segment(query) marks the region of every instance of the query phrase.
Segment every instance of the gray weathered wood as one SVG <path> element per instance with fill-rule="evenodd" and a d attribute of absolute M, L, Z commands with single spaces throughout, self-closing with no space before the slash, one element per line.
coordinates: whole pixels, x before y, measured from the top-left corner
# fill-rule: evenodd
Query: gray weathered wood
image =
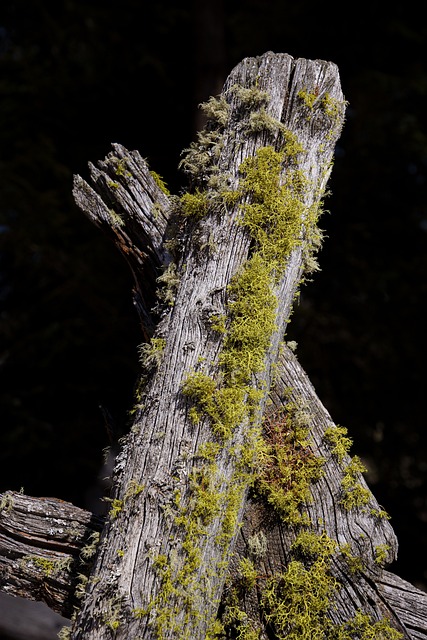
<path fill-rule="evenodd" d="M 211 204 L 209 212 L 194 231 L 198 238 L 208 238 L 218 249 L 204 251 L 188 230 L 184 235 L 178 265 L 179 282 L 173 308 L 164 318 L 156 336 L 166 341 L 159 367 L 148 382 L 136 412 L 134 425 L 119 457 L 115 472 L 112 513 L 104 530 L 91 581 L 72 638 L 105 638 L 109 628 L 117 637 L 205 638 L 215 617 L 245 498 L 245 486 L 235 487 L 237 461 L 230 452 L 243 444 L 248 428 L 247 421 L 236 424 L 231 439 L 217 455 L 215 476 L 209 482 L 225 497 L 218 514 L 191 541 L 193 545 L 189 552 L 189 525 L 176 519 L 189 510 L 194 499 L 191 476 L 200 466 L 199 449 L 213 438 L 211 426 L 206 418 L 195 425 L 188 414 L 191 405 L 181 391 L 189 373 L 202 369 L 214 379 L 221 375 L 219 360 L 221 337 L 209 326 L 212 315 L 227 314 L 227 287 L 249 255 L 251 240 L 246 230 L 240 223 L 241 207 L 230 205 L 217 209 L 211 178 L 215 172 L 227 180 L 229 189 L 238 189 L 241 163 L 267 145 L 284 145 L 280 126 L 295 135 L 305 150 L 298 156 L 297 167 L 312 185 L 305 195 L 307 209 L 321 198 L 330 170 L 330 162 L 343 119 L 343 100 L 336 65 L 321 61 L 295 60 L 288 55 L 267 53 L 263 57 L 246 59 L 232 71 L 224 87 L 223 96 L 228 105 L 228 117 L 217 125 L 217 143 L 207 150 L 209 169 L 196 178 L 196 186 L 206 188 Z M 304 238 L 289 257 L 286 270 L 277 283 L 278 306 L 276 316 L 277 329 L 272 336 L 270 349 L 265 358 L 265 367 L 252 385 L 268 390 L 271 372 L 303 268 Z M 236 522 L 225 547 L 217 541 L 224 529 L 224 519 L 230 516 L 231 495 L 233 495 Z M 127 234 L 129 224 L 143 215 L 133 211 L 128 222 L 128 213 L 123 211 L 116 233 Z M 321 106 L 326 94 L 339 106 L 332 118 Z M 261 113 L 269 124 L 254 129 L 253 113 Z M 315 96 L 315 104 L 305 105 L 301 95 Z M 97 203 L 97 217 L 108 217 Z M 283 181 L 289 171 L 289 165 L 283 168 Z M 260 417 L 265 403 L 265 396 L 259 407 Z M 252 101 L 248 90 L 258 96 Z M 200 555 L 200 563 L 190 554 Z M 265 92 L 266 98 L 259 99 L 260 92 Z"/>
<path fill-rule="evenodd" d="M 83 546 L 92 544 L 94 536 L 98 537 L 102 526 L 102 520 L 92 514 L 69 503 L 52 498 L 34 498 L 15 492 L 8 492 L 0 496 L 0 576 L 1 590 L 8 594 L 43 601 L 52 609 L 66 616 L 70 616 L 76 603 L 73 594 L 79 574 L 88 573 L 87 563 L 90 557 L 82 553 Z"/>

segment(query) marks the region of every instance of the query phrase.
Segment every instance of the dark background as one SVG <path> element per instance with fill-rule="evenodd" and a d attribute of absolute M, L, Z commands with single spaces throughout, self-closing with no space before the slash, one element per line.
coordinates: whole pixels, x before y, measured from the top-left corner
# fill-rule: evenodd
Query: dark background
<path fill-rule="evenodd" d="M 347 427 L 354 440 L 353 452 L 361 456 L 369 468 L 368 481 L 380 503 L 389 512 L 400 543 L 399 561 L 392 570 L 427 590 L 427 523 L 426 337 L 425 306 L 427 283 L 427 28 L 420 4 L 334 3 L 264 0 L 184 1 L 2 0 L 0 8 L 0 394 L 1 398 L 0 491 L 21 488 L 31 495 L 51 495 L 88 507 L 87 491 L 95 482 L 108 439 L 100 404 L 110 411 L 120 429 L 125 430 L 138 366 L 137 347 L 141 337 L 131 298 L 131 276 L 115 249 L 94 229 L 72 202 L 72 174 L 87 176 L 87 162 L 104 158 L 114 141 L 140 152 L 176 193 L 186 184 L 177 168 L 181 150 L 193 140 L 199 121 L 197 104 L 219 92 L 227 73 L 243 58 L 271 50 L 299 57 L 329 59 L 338 65 L 348 106 L 346 124 L 337 149 L 323 224 L 327 237 L 319 258 L 322 271 L 304 288 L 289 329 L 289 338 L 298 341 L 298 355 L 335 422 Z"/>

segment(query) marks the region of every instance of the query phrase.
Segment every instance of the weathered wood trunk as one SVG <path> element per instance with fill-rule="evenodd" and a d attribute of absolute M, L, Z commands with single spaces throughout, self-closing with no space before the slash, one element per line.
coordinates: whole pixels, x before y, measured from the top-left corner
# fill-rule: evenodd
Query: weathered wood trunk
<path fill-rule="evenodd" d="M 349 455 L 349 438 L 332 421 L 283 338 L 295 295 L 305 275 L 317 267 L 313 256 L 322 238 L 316 224 L 336 142 L 343 123 L 345 106 L 336 65 L 322 61 L 295 60 L 286 54 L 269 54 L 245 60 L 232 71 L 219 98 L 207 102 L 208 127 L 185 154 L 182 165 L 190 180 L 190 190 L 180 197 L 170 196 L 139 154 L 113 144 L 113 152 L 96 166 L 90 165 L 91 184 L 76 176 L 74 190 L 75 200 L 98 227 L 109 233 L 129 264 L 135 278 L 135 302 L 146 342 L 141 349 L 143 373 L 137 389 L 130 432 L 124 441 L 114 472 L 111 507 L 72 633 L 73 639 L 128 638 L 239 638 L 385 637 L 426 638 L 426 596 L 383 569 L 396 557 L 397 542 L 385 514 L 363 481 L 361 461 Z M 51 555 L 47 543 L 27 552 L 6 523 L 14 522 L 21 497 L 0 509 L 0 562 L 9 572 L 19 566 L 22 574 L 9 593 L 34 593 L 36 583 L 48 584 L 53 595 L 49 602 L 58 611 L 67 612 L 74 602 L 60 570 L 41 576 L 42 561 Z M 61 546 L 57 529 L 52 529 L 52 550 L 74 561 L 72 575 L 85 572 L 75 555 L 91 531 L 90 519 L 81 518 L 87 527 Z"/>
<path fill-rule="evenodd" d="M 322 61 L 293 60 L 290 56 L 269 53 L 258 59 L 246 59 L 229 75 L 220 100 L 210 103 L 211 119 L 209 129 L 188 154 L 183 164 L 193 179 L 192 192 L 177 202 L 160 202 L 153 210 L 118 210 L 110 219 L 116 233 L 133 234 L 140 217 L 155 220 L 155 214 L 176 207 L 171 219 L 184 228 L 176 238 L 181 244 L 172 276 L 177 277 L 175 299 L 157 329 L 147 357 L 158 362 L 137 403 L 132 429 L 124 445 L 115 470 L 112 509 L 103 533 L 93 575 L 72 637 L 79 638 L 106 638 L 106 628 L 114 629 L 115 637 L 205 638 L 214 631 L 217 610 L 257 456 L 258 428 L 271 382 L 271 366 L 275 362 L 297 288 L 318 236 L 315 228 L 319 205 L 329 173 L 334 146 L 342 125 L 344 105 L 336 66 Z M 115 167 L 116 181 L 106 179 L 105 184 L 119 192 L 123 173 L 130 193 L 134 179 L 127 168 L 118 172 Z M 131 236 L 131 246 L 143 250 Z M 76 200 L 83 202 L 77 185 Z"/>

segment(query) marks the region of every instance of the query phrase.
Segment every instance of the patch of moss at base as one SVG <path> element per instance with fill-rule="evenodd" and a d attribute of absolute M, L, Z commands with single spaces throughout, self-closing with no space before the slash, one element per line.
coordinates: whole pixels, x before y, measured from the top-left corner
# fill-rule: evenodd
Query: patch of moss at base
<path fill-rule="evenodd" d="M 266 620 L 273 628 L 277 638 L 291 640 L 311 640 L 316 637 L 325 639 L 326 635 L 322 633 L 330 624 L 327 614 L 330 606 L 330 602 L 337 585 L 336 581 L 325 568 L 325 556 L 316 559 L 307 569 L 301 561 L 292 560 L 287 567 L 286 571 L 266 581 L 263 591 L 262 606 Z"/>
<path fill-rule="evenodd" d="M 403 638 L 403 634 L 391 626 L 390 622 L 386 617 L 378 621 L 374 621 L 371 616 L 359 611 L 355 615 L 351 620 L 339 626 L 331 636 L 332 640 L 353 640 L 356 638 L 359 640 L 399 640 Z"/>
<path fill-rule="evenodd" d="M 399 640 L 403 636 L 391 624 L 387 618 L 377 621 L 370 616 L 358 611 L 353 618 L 339 625 L 333 623 L 329 614 L 335 605 L 335 595 L 340 585 L 331 573 L 331 561 L 338 545 L 324 533 L 319 535 L 310 531 L 304 531 L 297 537 L 291 548 L 292 558 L 286 570 L 266 580 L 262 588 L 263 594 L 261 606 L 265 619 L 272 628 L 277 640 L 311 640 L 315 638 L 323 640 Z"/>

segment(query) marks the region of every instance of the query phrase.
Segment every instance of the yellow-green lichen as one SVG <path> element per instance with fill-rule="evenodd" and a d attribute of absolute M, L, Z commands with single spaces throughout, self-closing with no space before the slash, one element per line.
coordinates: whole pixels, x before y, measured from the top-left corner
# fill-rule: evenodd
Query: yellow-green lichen
<path fill-rule="evenodd" d="M 328 637 L 323 632 L 331 625 L 327 615 L 331 604 L 331 600 L 338 584 L 330 572 L 330 561 L 335 549 L 335 542 L 331 540 L 324 534 L 318 538 L 315 533 L 306 532 L 303 537 L 298 537 L 292 547 L 294 558 L 289 563 L 286 570 L 266 580 L 263 586 L 261 604 L 266 621 L 271 625 L 277 638 L 291 640 L 311 640 L 316 637 L 321 638 Z"/>
<path fill-rule="evenodd" d="M 319 94 L 318 90 L 311 92 L 309 92 L 305 89 L 301 89 L 297 94 L 298 98 L 300 98 L 304 104 L 308 109 L 312 110 L 315 104 L 319 98 Z"/>
<path fill-rule="evenodd" d="M 364 566 L 362 558 L 353 554 L 352 551 L 351 546 L 348 542 L 344 544 L 340 545 L 339 550 L 348 567 L 351 574 L 354 574 L 363 570 Z"/>
<path fill-rule="evenodd" d="M 320 640 L 362 640 L 399 640 L 402 636 L 392 625 L 386 617 L 380 620 L 375 620 L 370 616 L 359 611 L 349 620 L 339 625 L 333 623 L 330 614 L 335 605 L 335 595 L 340 585 L 331 572 L 331 561 L 338 545 L 324 533 L 318 534 L 306 530 L 297 537 L 291 548 L 292 558 L 285 571 L 268 578 L 261 586 L 262 593 L 261 608 L 263 614 L 278 640 L 311 640 L 316 637 Z M 346 556 L 346 560 L 354 558 L 349 551 L 342 546 L 339 550 Z"/>
<path fill-rule="evenodd" d="M 376 518 L 390 520 L 391 516 L 383 509 L 372 508 L 370 511 L 371 515 Z"/>
<path fill-rule="evenodd" d="M 44 576 L 48 577 L 57 575 L 63 571 L 70 571 L 73 563 L 73 559 L 69 557 L 61 559 L 51 559 L 44 557 L 33 555 L 26 555 L 21 558 L 20 563 L 23 565 L 30 565 L 38 569 Z"/>
<path fill-rule="evenodd" d="M 114 520 L 120 514 L 131 499 L 139 495 L 144 489 L 146 485 L 140 484 L 135 480 L 131 479 L 127 485 L 122 499 L 116 498 L 105 498 L 103 499 L 111 504 L 109 512 L 110 517 Z"/>
<path fill-rule="evenodd" d="M 165 269 L 163 273 L 156 279 L 162 286 L 157 292 L 158 298 L 168 306 L 173 306 L 177 289 L 180 281 L 177 271 L 177 265 L 172 261 Z"/>
<path fill-rule="evenodd" d="M 265 499 L 285 523 L 294 525 L 309 524 L 308 516 L 301 509 L 305 503 L 312 501 L 311 484 L 319 479 L 323 473 L 324 459 L 313 454 L 309 448 L 308 433 L 308 425 L 304 423 L 305 417 L 303 412 L 291 409 L 288 413 L 277 414 L 264 421 L 264 436 L 267 447 L 255 483 L 256 494 Z"/>
<path fill-rule="evenodd" d="M 62 626 L 57 635 L 58 639 L 59 640 L 70 640 L 71 636 L 71 626 Z"/>
<path fill-rule="evenodd" d="M 116 175 L 128 178 L 132 178 L 132 173 L 128 170 L 127 165 L 127 160 L 124 158 L 120 160 L 118 160 L 115 170 Z"/>
<path fill-rule="evenodd" d="M 239 563 L 238 571 L 242 582 L 246 588 L 252 588 L 255 586 L 257 577 L 257 570 L 251 560 L 247 558 L 242 558 Z"/>
<path fill-rule="evenodd" d="M 85 545 L 82 549 L 80 553 L 80 558 L 85 562 L 89 562 L 94 556 L 97 550 L 100 538 L 100 532 L 92 532 L 89 537 Z"/>
<path fill-rule="evenodd" d="M 109 514 L 112 519 L 114 519 L 118 517 L 119 513 L 123 510 L 124 502 L 123 500 L 115 498 L 113 499 L 105 498 L 105 500 L 111 503 Z"/>
<path fill-rule="evenodd" d="M 399 640 L 403 638 L 403 634 L 391 626 L 390 620 L 386 617 L 378 621 L 374 621 L 371 616 L 358 610 L 353 618 L 339 626 L 331 636 L 333 640 L 360 640 Z"/>
<path fill-rule="evenodd" d="M 186 192 L 181 197 L 182 214 L 186 217 L 190 217 L 196 220 L 199 220 L 206 216 L 209 209 L 208 192 L 197 189 L 192 193 Z"/>
<path fill-rule="evenodd" d="M 154 171 L 150 170 L 150 174 L 154 180 L 157 185 L 164 194 L 168 196 L 170 195 L 170 192 L 166 184 L 163 179 L 159 174 Z"/>
<path fill-rule="evenodd" d="M 110 218 L 113 228 L 121 227 L 124 226 L 125 222 L 124 221 L 119 214 L 112 209 L 109 209 L 109 214 Z"/>
<path fill-rule="evenodd" d="M 256 84 L 250 87 L 245 87 L 239 84 L 235 84 L 228 90 L 237 97 L 242 106 L 247 109 L 252 110 L 259 108 L 268 103 L 269 99 L 269 93 L 260 89 Z"/>
<path fill-rule="evenodd" d="M 284 159 L 284 153 L 275 151 L 273 147 L 264 147 L 258 150 L 256 156 L 247 158 L 240 166 L 239 171 L 242 177 L 240 188 L 245 193 L 250 194 L 252 200 L 242 206 L 243 213 L 242 224 L 247 228 L 250 235 L 257 244 L 259 253 L 270 267 L 270 271 L 278 269 L 282 272 L 293 248 L 302 241 L 301 234 L 306 208 L 302 198 L 304 188 L 300 181 L 296 184 L 295 178 L 297 174 L 293 171 L 286 175 L 285 183 L 281 185 L 281 177 Z"/>
<path fill-rule="evenodd" d="M 0 502 L 0 514 L 3 510 L 6 513 L 10 512 L 14 505 L 14 502 L 12 494 L 10 492 L 6 492 L 1 495 Z"/>
<path fill-rule="evenodd" d="M 223 96 L 217 97 L 219 98 L 211 97 L 205 102 L 200 105 L 202 110 L 207 118 L 212 121 L 217 123 L 222 126 L 224 126 L 228 123 L 230 109 L 229 105 Z"/>
<path fill-rule="evenodd" d="M 383 544 L 375 546 L 375 563 L 381 566 L 385 566 L 389 560 L 391 548 L 389 544 Z"/>
<path fill-rule="evenodd" d="M 331 445 L 331 453 L 338 458 L 340 463 L 347 456 L 352 445 L 352 439 L 347 436 L 348 430 L 344 427 L 336 425 L 326 428 L 324 434 L 324 438 L 329 445 Z"/>
<path fill-rule="evenodd" d="M 141 344 L 138 348 L 140 361 L 143 367 L 149 369 L 159 366 L 161 362 L 166 344 L 165 339 L 161 338 L 157 338 L 153 337 L 155 338 L 151 338 L 150 342 Z"/>
<path fill-rule="evenodd" d="M 343 495 L 340 502 L 346 510 L 350 510 L 363 507 L 369 503 L 371 499 L 371 493 L 369 489 L 360 484 L 360 477 L 367 469 L 358 456 L 354 456 L 351 460 L 349 464 L 345 467 L 343 477 L 341 483 Z"/>

